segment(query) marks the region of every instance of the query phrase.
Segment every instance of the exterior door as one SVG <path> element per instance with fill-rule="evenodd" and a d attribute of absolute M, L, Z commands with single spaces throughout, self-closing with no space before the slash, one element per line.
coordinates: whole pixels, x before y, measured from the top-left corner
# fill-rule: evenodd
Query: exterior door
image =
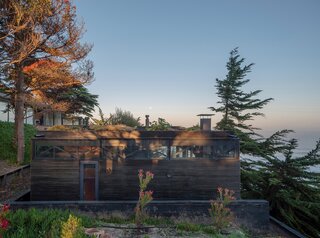
<path fill-rule="evenodd" d="M 96 161 L 81 161 L 80 164 L 80 199 L 83 200 L 98 200 L 98 162 Z"/>

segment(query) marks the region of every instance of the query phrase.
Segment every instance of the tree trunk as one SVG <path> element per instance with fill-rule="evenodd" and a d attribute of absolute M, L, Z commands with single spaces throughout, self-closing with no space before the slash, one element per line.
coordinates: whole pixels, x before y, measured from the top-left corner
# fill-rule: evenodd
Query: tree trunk
<path fill-rule="evenodd" d="M 24 106 L 25 102 L 24 85 L 24 75 L 20 66 L 18 69 L 18 76 L 16 82 L 16 87 L 15 108 L 15 135 L 17 151 L 17 161 L 18 163 L 22 163 L 24 159 L 25 144 L 24 141 Z"/>

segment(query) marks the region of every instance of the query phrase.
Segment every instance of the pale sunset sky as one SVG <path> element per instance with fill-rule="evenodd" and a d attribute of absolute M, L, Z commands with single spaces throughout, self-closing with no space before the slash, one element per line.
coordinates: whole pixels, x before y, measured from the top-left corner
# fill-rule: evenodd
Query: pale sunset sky
<path fill-rule="evenodd" d="M 258 97 L 262 99 L 271 97 L 275 100 L 264 108 L 265 117 L 256 119 L 253 124 L 263 129 L 262 134 L 269 135 L 278 130 L 286 128 L 296 130 L 291 136 L 299 139 L 300 148 L 312 148 L 320 137 L 320 13 L 320 0 L 268 0 L 263 1 L 251 0 L 106 0 L 75 0 L 78 16 L 85 22 L 86 32 L 82 40 L 94 45 L 89 58 L 94 62 L 95 81 L 88 87 L 91 93 L 99 95 L 99 103 L 104 113 L 108 114 L 114 112 L 116 107 L 130 111 L 144 123 L 144 115 L 149 114 L 152 121 L 161 116 L 173 125 L 190 126 L 197 124 L 199 120 L 196 115 L 200 113 L 211 113 L 208 107 L 217 105 L 215 78 L 223 79 L 227 72 L 225 66 L 232 48 L 239 47 L 239 54 L 246 59 L 245 64 L 256 63 L 248 76 L 251 80 L 244 89 L 248 91 L 259 89 L 264 90 Z M 220 118 L 219 114 L 212 118 L 214 125 Z"/>

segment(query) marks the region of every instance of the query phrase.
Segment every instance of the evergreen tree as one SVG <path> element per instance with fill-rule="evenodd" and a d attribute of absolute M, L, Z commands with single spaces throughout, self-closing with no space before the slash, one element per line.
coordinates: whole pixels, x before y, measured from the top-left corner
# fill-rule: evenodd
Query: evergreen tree
<path fill-rule="evenodd" d="M 309 237 L 320 237 L 320 231 L 319 227 L 320 221 L 320 172 L 315 172 L 315 168 L 320 166 L 320 139 L 316 144 L 315 148 L 303 157 L 293 157 L 293 153 L 297 146 L 297 140 L 293 139 L 288 141 L 285 141 L 283 132 L 277 132 L 264 143 L 277 145 L 258 160 L 253 160 L 247 159 L 241 162 L 242 188 L 242 197 L 246 198 L 265 199 L 269 201 L 271 214 L 288 225 L 295 228 Z M 276 155 L 274 151 L 278 152 Z"/>
<path fill-rule="evenodd" d="M 87 88 L 82 85 L 76 85 L 72 87 L 63 88 L 56 90 L 51 90 L 47 92 L 46 93 L 47 96 L 55 101 L 55 102 L 60 103 L 64 103 L 69 104 L 64 112 L 67 114 L 74 114 L 83 115 L 90 118 L 94 115 L 91 114 L 95 111 L 95 107 L 99 105 L 97 100 L 98 96 L 90 93 Z"/>
<path fill-rule="evenodd" d="M 251 69 L 254 64 L 252 63 L 248 65 L 243 65 L 245 59 L 240 57 L 237 47 L 230 52 L 229 62 L 227 62 L 226 67 L 228 72 L 225 79 L 216 79 L 216 84 L 217 94 L 220 99 L 219 103 L 221 107 L 210 107 L 211 110 L 218 113 L 222 113 L 222 119 L 217 123 L 216 128 L 222 130 L 230 130 L 236 133 L 236 134 L 240 139 L 241 147 L 241 152 L 246 153 L 254 153 L 258 148 L 258 144 L 254 137 L 259 135 L 255 132 L 260 128 L 253 127 L 248 121 L 253 120 L 255 116 L 264 116 L 259 110 L 261 109 L 273 99 L 269 98 L 261 100 L 256 97 L 262 90 L 257 90 L 249 92 L 248 93 L 243 91 L 242 87 L 251 80 L 246 79 L 247 74 L 251 72 Z"/>

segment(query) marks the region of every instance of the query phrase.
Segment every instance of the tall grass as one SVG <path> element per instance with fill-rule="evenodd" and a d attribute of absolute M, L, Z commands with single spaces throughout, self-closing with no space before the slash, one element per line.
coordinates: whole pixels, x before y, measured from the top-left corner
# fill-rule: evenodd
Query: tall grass
<path fill-rule="evenodd" d="M 6 160 L 10 162 L 11 163 L 16 163 L 17 151 L 14 145 L 14 123 L 10 122 L 6 122 L 0 121 L 0 160 Z M 25 150 L 24 163 L 29 163 L 31 158 L 31 138 L 36 134 L 36 130 L 34 126 L 25 124 L 24 126 L 25 136 Z"/>

